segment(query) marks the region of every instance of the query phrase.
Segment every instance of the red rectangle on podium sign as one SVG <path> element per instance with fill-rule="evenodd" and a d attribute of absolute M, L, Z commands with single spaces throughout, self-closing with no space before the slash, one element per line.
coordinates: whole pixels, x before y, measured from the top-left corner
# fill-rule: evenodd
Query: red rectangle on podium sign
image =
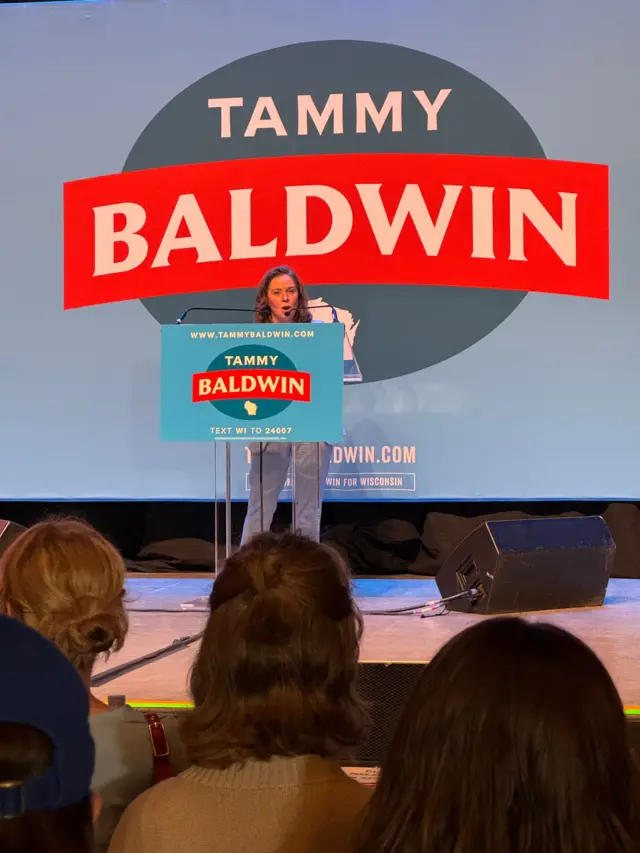
<path fill-rule="evenodd" d="M 311 401 L 311 374 L 303 372 L 273 369 L 239 369 L 212 371 L 194 374 L 192 385 L 192 402 L 199 402 L 229 399 L 243 399 L 249 397 L 256 399 L 284 400 L 307 402 Z"/>

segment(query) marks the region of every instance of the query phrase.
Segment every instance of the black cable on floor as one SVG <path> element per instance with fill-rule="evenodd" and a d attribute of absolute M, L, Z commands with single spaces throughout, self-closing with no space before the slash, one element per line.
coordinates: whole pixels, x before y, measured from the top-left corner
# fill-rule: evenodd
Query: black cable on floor
<path fill-rule="evenodd" d="M 190 635 L 175 639 L 171 644 L 162 648 L 125 663 L 116 666 L 102 672 L 92 677 L 90 684 L 91 688 L 101 686 L 139 668 L 173 654 L 186 648 L 201 639 L 202 631 L 197 634 Z"/>

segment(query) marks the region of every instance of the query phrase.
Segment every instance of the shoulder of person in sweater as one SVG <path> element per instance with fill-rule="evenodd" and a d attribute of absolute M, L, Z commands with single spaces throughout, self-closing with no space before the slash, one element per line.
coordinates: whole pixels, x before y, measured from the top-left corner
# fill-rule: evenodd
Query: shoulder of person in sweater
<path fill-rule="evenodd" d="M 152 786 L 139 795 L 126 809 L 115 829 L 108 849 L 109 853 L 143 853 L 155 850 L 163 838 L 170 837 L 175 833 L 176 823 L 185 818 L 189 821 L 194 820 L 194 812 L 199 806 L 194 803 L 192 790 L 183 783 L 180 776 L 176 776 Z"/>
<path fill-rule="evenodd" d="M 224 805 L 226 812 L 233 809 L 233 800 L 242 800 L 246 809 L 253 800 L 258 810 L 254 818 L 259 821 L 260 807 L 259 801 L 266 797 L 275 808 L 278 801 L 278 786 L 264 785 L 260 787 L 232 783 L 228 785 L 221 778 L 225 774 L 192 766 L 187 771 L 147 789 L 128 806 L 114 833 L 108 849 L 109 853 L 152 853 L 158 848 L 165 850 L 168 840 L 183 836 L 188 827 L 194 827 L 216 820 L 216 809 L 220 802 L 215 796 L 215 792 L 225 792 Z M 281 792 L 287 791 L 286 798 L 290 798 L 292 787 L 298 787 L 301 794 L 306 791 L 316 801 L 321 813 L 325 814 L 327 806 L 333 823 L 349 825 L 360 817 L 373 792 L 345 774 L 340 772 L 316 781 L 316 790 L 325 794 L 311 794 L 310 787 L 311 779 L 299 784 L 279 787 Z"/>
<path fill-rule="evenodd" d="M 133 853 L 143 853 L 147 850 L 152 851 L 155 845 L 155 833 L 160 829 L 157 825 L 153 811 L 149 813 L 146 806 L 149 795 L 155 793 L 155 789 L 148 789 L 127 807 L 116 827 L 109 844 L 108 853 L 124 853 L 129 850 Z M 165 783 L 160 783 L 156 788 L 162 787 Z M 166 780 L 170 782 L 174 780 Z"/>
<path fill-rule="evenodd" d="M 296 815 L 302 807 L 307 822 L 320 819 L 336 832 L 348 835 L 359 821 L 372 792 L 329 762 L 325 768 L 316 758 L 311 773 L 295 771 L 289 779 L 287 773 L 275 773 L 270 785 L 267 776 L 271 776 L 265 764 L 265 778 L 255 778 L 251 767 L 217 771 L 193 766 L 178 776 L 167 780 L 142 793 L 126 810 L 113 836 L 108 853 L 155 853 L 174 849 L 174 844 L 185 840 L 192 829 L 193 837 L 208 838 L 211 827 L 240 817 L 243 812 L 250 812 L 259 824 L 263 823 L 261 816 L 268 801 L 272 809 L 281 806 L 284 810 L 279 820 L 287 824 L 289 820 L 288 810 L 295 804 Z"/>

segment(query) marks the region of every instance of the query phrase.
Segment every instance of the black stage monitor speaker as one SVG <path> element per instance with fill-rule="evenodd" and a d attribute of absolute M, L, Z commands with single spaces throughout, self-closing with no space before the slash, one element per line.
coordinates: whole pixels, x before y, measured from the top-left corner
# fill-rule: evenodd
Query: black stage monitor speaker
<path fill-rule="evenodd" d="M 0 519 L 0 556 L 9 546 L 26 528 L 20 525 L 10 521 Z"/>
<path fill-rule="evenodd" d="M 477 528 L 453 551 L 437 574 L 436 581 L 442 597 L 447 598 L 471 589 L 478 592 L 447 602 L 448 608 L 454 611 L 483 614 L 499 614 L 595 606 L 603 604 L 615 554 L 615 544 L 605 521 L 600 516 L 582 517 L 487 521 Z"/>

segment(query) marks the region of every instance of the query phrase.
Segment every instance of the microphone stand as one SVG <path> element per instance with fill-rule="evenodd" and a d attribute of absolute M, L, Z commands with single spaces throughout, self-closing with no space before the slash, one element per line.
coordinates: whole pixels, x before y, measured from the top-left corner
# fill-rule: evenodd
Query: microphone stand
<path fill-rule="evenodd" d="M 213 312 L 236 313 L 247 313 L 254 314 L 254 309 L 218 307 L 192 307 L 185 310 L 175 321 L 176 325 L 180 325 L 189 313 L 193 311 L 206 311 Z"/>
<path fill-rule="evenodd" d="M 187 309 L 176 319 L 175 324 L 180 325 L 187 316 L 187 315 L 193 311 L 203 311 L 229 313 L 244 313 L 255 314 L 255 309 L 222 307 L 202 307 L 192 307 Z M 332 322 L 337 323 L 339 322 L 337 312 L 335 307 L 331 305 L 325 305 L 323 306 L 313 306 L 308 310 L 312 311 L 316 308 L 330 308 L 332 313 Z"/>

